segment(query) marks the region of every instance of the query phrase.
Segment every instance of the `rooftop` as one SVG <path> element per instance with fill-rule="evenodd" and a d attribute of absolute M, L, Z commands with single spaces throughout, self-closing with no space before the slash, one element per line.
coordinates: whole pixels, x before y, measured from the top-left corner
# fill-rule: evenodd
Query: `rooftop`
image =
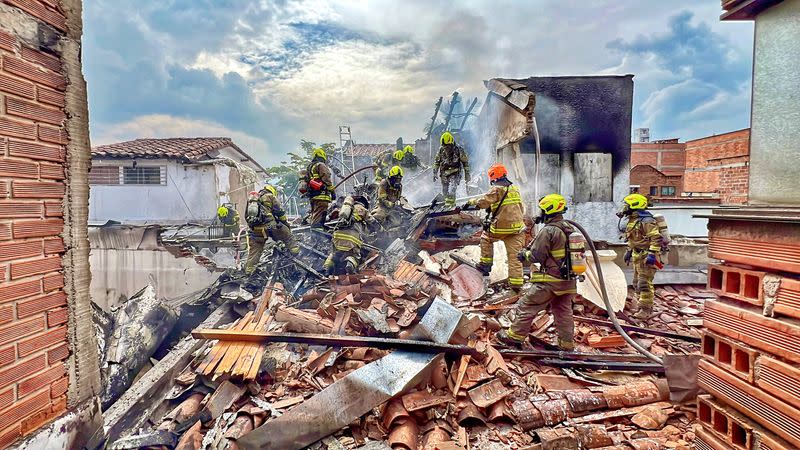
<path fill-rule="evenodd" d="M 348 147 L 353 156 L 367 156 L 374 157 L 389 151 L 396 151 L 396 143 L 384 143 L 382 144 L 352 144 Z"/>
<path fill-rule="evenodd" d="M 189 161 L 197 161 L 207 158 L 209 152 L 229 147 L 233 148 L 249 158 L 229 137 L 204 137 L 200 138 L 174 138 L 156 139 L 148 138 L 92 147 L 92 157 L 131 158 L 174 158 Z"/>

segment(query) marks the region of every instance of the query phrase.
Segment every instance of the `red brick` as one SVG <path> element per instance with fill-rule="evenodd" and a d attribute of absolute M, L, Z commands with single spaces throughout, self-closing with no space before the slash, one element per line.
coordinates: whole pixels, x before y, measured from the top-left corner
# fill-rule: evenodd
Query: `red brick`
<path fill-rule="evenodd" d="M 4 261 L 34 257 L 43 255 L 43 242 L 40 240 L 33 240 L 31 241 L 17 241 L 0 244 L 0 261 Z"/>
<path fill-rule="evenodd" d="M 63 217 L 63 206 L 61 202 L 51 201 L 45 201 L 45 217 Z"/>
<path fill-rule="evenodd" d="M 0 135 L 17 137 L 19 138 L 35 140 L 37 136 L 36 125 L 32 123 L 16 121 L 4 117 L 0 117 Z"/>
<path fill-rule="evenodd" d="M 31 415 L 20 423 L 20 429 L 23 435 L 23 436 L 37 430 L 53 420 L 56 417 L 62 414 L 66 409 L 66 396 L 61 397 L 53 400 L 51 405 Z"/>
<path fill-rule="evenodd" d="M 48 292 L 57 289 L 64 288 L 64 279 L 63 274 L 59 273 L 53 273 L 45 276 L 42 281 L 44 292 Z"/>
<path fill-rule="evenodd" d="M 43 163 L 39 163 L 40 175 L 41 178 L 50 179 L 61 180 L 65 179 L 65 174 L 64 167 L 59 164 Z"/>
<path fill-rule="evenodd" d="M 17 393 L 17 397 L 20 399 L 33 393 L 41 389 L 62 378 L 66 375 L 66 369 L 63 363 L 61 362 L 43 372 L 39 373 L 34 376 L 23 381 L 18 384 Z"/>
<path fill-rule="evenodd" d="M 51 384 L 51 398 L 59 397 L 65 395 L 68 389 L 69 380 L 66 376 L 56 381 Z"/>
<path fill-rule="evenodd" d="M 43 220 L 39 220 L 17 221 L 13 222 L 13 234 L 14 238 L 47 237 L 56 236 L 63 232 L 64 224 L 63 220 L 59 219 L 47 219 Z"/>
<path fill-rule="evenodd" d="M 32 15 L 50 25 L 62 31 L 66 31 L 66 20 L 64 16 L 56 10 L 48 7 L 36 0 L 4 0 L 5 2 L 17 7 L 22 10 Z"/>
<path fill-rule="evenodd" d="M 36 83 L 43 84 L 52 88 L 62 90 L 66 89 L 66 78 L 61 74 L 40 68 L 35 65 L 18 58 L 7 55 L 3 55 L 3 70 L 27 79 Z"/>
<path fill-rule="evenodd" d="M 0 368 L 5 367 L 13 363 L 16 359 L 16 353 L 14 345 L 0 349 Z"/>
<path fill-rule="evenodd" d="M 47 321 L 48 327 L 53 327 L 67 323 L 68 317 L 68 308 L 61 308 L 53 310 L 47 312 Z"/>
<path fill-rule="evenodd" d="M 65 252 L 65 247 L 63 239 L 59 238 L 45 239 L 44 244 L 44 250 L 45 254 L 56 254 Z"/>
<path fill-rule="evenodd" d="M 16 44 L 16 39 L 12 35 L 7 33 L 3 31 L 0 31 L 0 48 L 13 52 Z"/>
<path fill-rule="evenodd" d="M 59 162 L 64 162 L 65 156 L 64 151 L 62 147 L 47 146 L 36 143 L 14 141 L 12 140 L 8 142 L 9 154 L 11 156 L 24 157 L 39 160 L 43 160 Z"/>
<path fill-rule="evenodd" d="M 21 433 L 19 423 L 7 428 L 7 429 L 0 431 L 0 448 L 5 448 L 9 446 L 22 436 Z"/>
<path fill-rule="evenodd" d="M 0 200 L 0 218 L 15 218 L 32 217 L 37 218 L 42 217 L 43 209 L 43 204 L 40 202 L 28 202 L 16 201 Z"/>
<path fill-rule="evenodd" d="M 46 368 L 45 361 L 45 355 L 43 354 L 30 359 L 18 363 L 4 370 L 0 371 L 0 387 L 4 387 L 15 383 L 33 373 L 44 370 Z M 7 424 L 0 423 L 0 426 L 7 426 Z"/>
<path fill-rule="evenodd" d="M 36 332 L 43 331 L 45 323 L 44 317 L 39 317 L 25 321 L 18 321 L 0 328 L 0 342 L 9 343 Z"/>
<path fill-rule="evenodd" d="M 10 224 L 6 223 L 0 223 L 0 241 L 5 240 L 11 239 L 11 228 Z"/>
<path fill-rule="evenodd" d="M 0 325 L 5 325 L 3 324 L 9 323 L 14 320 L 14 310 L 12 305 L 5 305 L 0 307 Z"/>
<path fill-rule="evenodd" d="M 31 296 L 42 292 L 42 283 L 39 279 L 14 283 L 4 283 L 0 285 L 0 303 L 19 299 Z"/>
<path fill-rule="evenodd" d="M 58 128 L 50 127 L 40 124 L 39 123 L 38 130 L 38 136 L 40 140 L 52 143 L 61 144 L 68 144 L 68 136 L 66 132 L 63 128 Z"/>
<path fill-rule="evenodd" d="M 6 110 L 7 114 L 13 115 L 37 121 L 40 121 L 56 125 L 61 125 L 66 119 L 66 115 L 62 110 L 45 107 L 38 104 L 10 97 L 6 97 Z"/>
<path fill-rule="evenodd" d="M 64 183 L 54 182 L 24 181 L 12 181 L 12 197 L 17 198 L 31 198 L 35 199 L 52 198 L 63 198 L 65 191 L 65 187 Z"/>
<path fill-rule="evenodd" d="M 28 47 L 23 46 L 21 52 L 23 59 L 40 65 L 54 72 L 59 73 L 63 72 L 60 60 L 56 57 L 33 49 Z"/>
<path fill-rule="evenodd" d="M 38 165 L 34 162 L 23 160 L 11 159 L 4 157 L 0 157 L 0 176 L 16 178 L 38 178 L 39 174 L 39 170 Z"/>
<path fill-rule="evenodd" d="M 8 182 L 4 181 L 0 181 L 0 199 L 3 199 L 8 197 L 9 191 L 8 186 Z"/>
<path fill-rule="evenodd" d="M 66 294 L 62 291 L 56 291 L 56 292 L 39 297 L 26 300 L 17 301 L 17 314 L 19 318 L 24 318 L 32 316 L 48 310 L 54 309 L 59 307 L 66 306 Z"/>
<path fill-rule="evenodd" d="M 52 346 L 61 343 L 66 342 L 67 338 L 66 335 L 67 329 L 65 326 L 50 330 L 46 333 L 22 341 L 17 344 L 17 350 L 19 357 L 27 356 L 36 352 L 44 348 Z"/>
<path fill-rule="evenodd" d="M 58 256 L 53 256 L 24 262 L 12 262 L 10 271 L 12 280 L 59 270 L 62 268 L 61 263 L 61 258 Z"/>
<path fill-rule="evenodd" d="M 35 98 L 35 86 L 31 83 L 15 78 L 10 77 L 0 73 L 0 90 L 8 93 L 31 99 Z"/>
<path fill-rule="evenodd" d="M 50 406 L 51 402 L 49 390 L 48 390 L 15 404 L 9 409 L 0 414 L 0 429 L 7 427 L 15 423 L 20 422 L 40 411 Z"/>
<path fill-rule="evenodd" d="M 4 283 L 7 280 L 6 275 L 8 272 L 7 266 L 5 265 L 0 265 L 0 281 L 1 279 Z"/>
<path fill-rule="evenodd" d="M 47 359 L 49 364 L 53 364 L 54 362 L 59 361 L 66 359 L 69 355 L 70 350 L 68 344 L 64 343 L 47 351 Z"/>
<path fill-rule="evenodd" d="M 10 405 L 15 399 L 15 397 L 13 389 L 7 389 L 6 391 L 2 392 L 0 392 L 0 404 L 0 408 L 4 408 L 6 405 Z"/>
<path fill-rule="evenodd" d="M 45 103 L 51 105 L 63 108 L 66 103 L 65 94 L 57 91 L 41 87 L 37 87 L 37 98 L 41 103 Z"/>

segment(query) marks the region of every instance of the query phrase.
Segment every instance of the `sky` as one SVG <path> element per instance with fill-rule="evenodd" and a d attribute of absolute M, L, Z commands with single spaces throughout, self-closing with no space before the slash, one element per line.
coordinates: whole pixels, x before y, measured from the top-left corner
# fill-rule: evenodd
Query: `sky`
<path fill-rule="evenodd" d="M 753 29 L 752 22 L 719 22 L 720 0 L 590 0 L 464 1 L 398 0 L 394 1 L 282 0 L 84 0 L 84 70 L 88 84 L 92 145 L 99 145 L 142 137 L 228 136 L 264 165 L 277 164 L 303 140 L 338 143 L 338 125 L 349 125 L 356 143 L 394 142 L 398 136 L 409 142 L 421 137 L 438 98 L 457 92 L 483 101 L 486 95 L 482 79 L 538 76 L 634 73 L 633 127 L 650 127 L 652 139 L 678 138 L 686 140 L 749 127 Z"/>

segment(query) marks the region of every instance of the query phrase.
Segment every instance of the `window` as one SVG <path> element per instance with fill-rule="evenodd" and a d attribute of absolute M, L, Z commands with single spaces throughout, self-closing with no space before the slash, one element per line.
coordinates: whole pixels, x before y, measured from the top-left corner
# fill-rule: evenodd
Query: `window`
<path fill-rule="evenodd" d="M 95 185 L 120 185 L 120 166 L 93 166 L 89 173 L 89 183 Z"/>
<path fill-rule="evenodd" d="M 661 195 L 664 196 L 674 196 L 676 191 L 675 187 L 673 186 L 662 186 L 661 189 Z"/>
<path fill-rule="evenodd" d="M 123 167 L 123 184 L 128 185 L 166 185 L 165 168 L 160 166 L 138 166 L 134 167 Z"/>
<path fill-rule="evenodd" d="M 656 186 L 651 186 L 650 189 L 649 194 L 652 196 L 654 196 L 658 194 L 658 187 Z"/>

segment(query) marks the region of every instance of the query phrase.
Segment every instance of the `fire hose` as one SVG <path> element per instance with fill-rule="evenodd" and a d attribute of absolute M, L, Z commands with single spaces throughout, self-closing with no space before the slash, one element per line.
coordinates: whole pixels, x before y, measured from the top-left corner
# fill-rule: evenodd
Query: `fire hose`
<path fill-rule="evenodd" d="M 350 178 L 358 173 L 363 171 L 367 169 L 373 169 L 377 168 L 377 165 L 369 165 L 371 166 L 366 166 L 359 169 L 351 173 L 345 177 L 338 183 L 334 186 L 334 190 L 339 187 L 339 186 Z"/>

